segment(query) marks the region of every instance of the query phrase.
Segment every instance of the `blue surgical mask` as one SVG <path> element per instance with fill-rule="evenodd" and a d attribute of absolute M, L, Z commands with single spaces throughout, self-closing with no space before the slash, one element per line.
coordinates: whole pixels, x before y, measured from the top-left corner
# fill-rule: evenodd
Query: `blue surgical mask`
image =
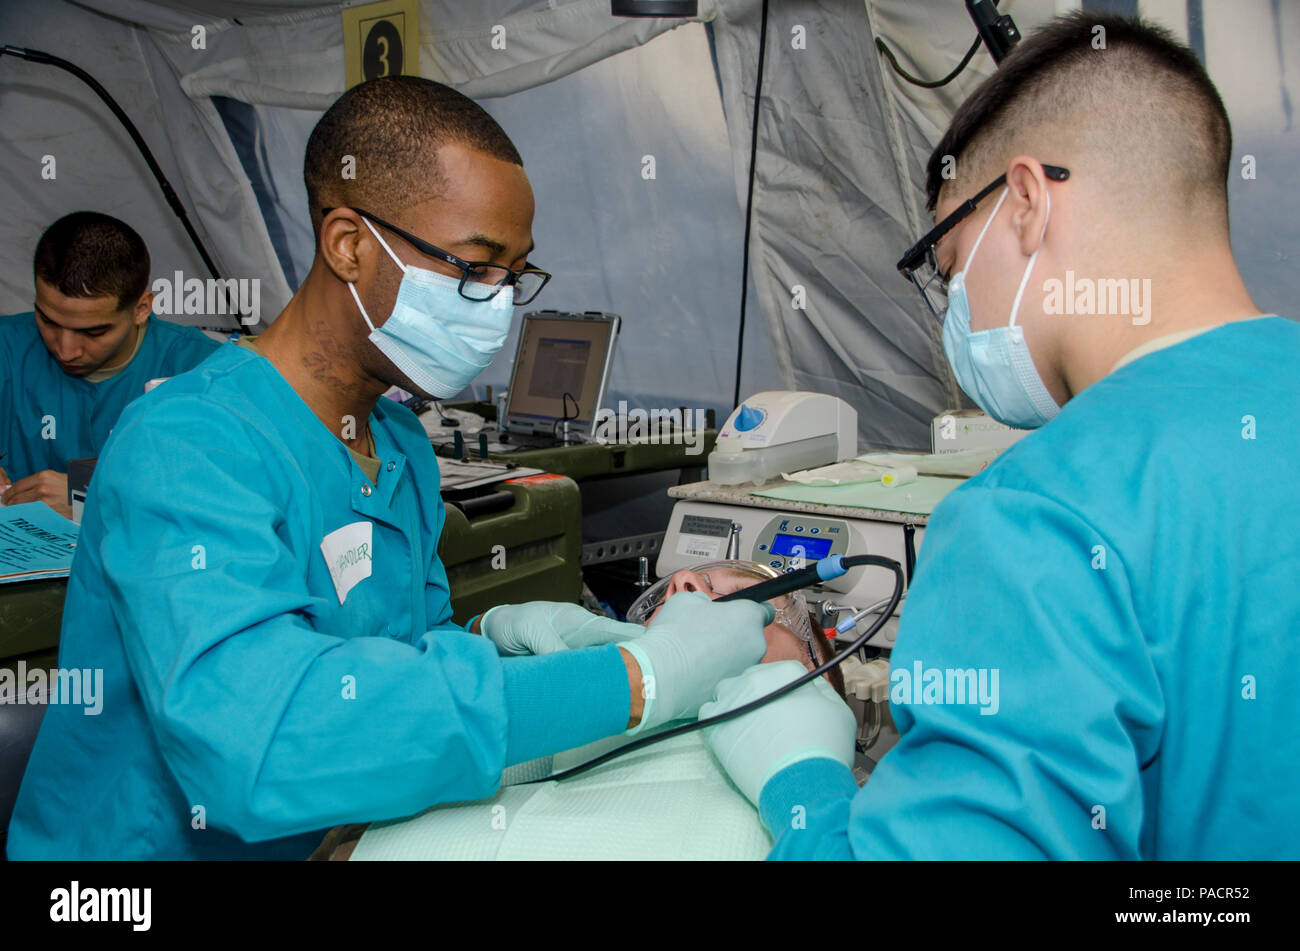
<path fill-rule="evenodd" d="M 1056 416 L 1060 408 L 1043 384 L 1026 343 L 1022 327 L 1015 323 L 1021 299 L 1038 254 L 1038 249 L 1031 255 L 1012 306 L 1009 325 L 976 332 L 970 330 L 970 309 L 965 287 L 965 276 L 977 250 L 1008 192 L 1004 189 L 992 213 L 980 233 L 962 270 L 951 279 L 948 290 L 948 304 L 943 327 L 943 340 L 945 351 L 960 386 L 988 415 L 1008 426 L 1027 429 L 1037 428 Z M 1047 209 L 1050 219 L 1050 194 Z"/>
<path fill-rule="evenodd" d="M 459 280 L 403 263 L 367 220 L 365 224 L 403 272 L 393 312 L 381 327 L 375 329 L 352 283 L 349 288 L 371 332 L 368 339 L 418 387 L 438 399 L 456 395 L 488 365 L 504 343 L 513 317 L 513 292 L 507 286 L 488 301 L 472 301 L 460 296 Z"/>

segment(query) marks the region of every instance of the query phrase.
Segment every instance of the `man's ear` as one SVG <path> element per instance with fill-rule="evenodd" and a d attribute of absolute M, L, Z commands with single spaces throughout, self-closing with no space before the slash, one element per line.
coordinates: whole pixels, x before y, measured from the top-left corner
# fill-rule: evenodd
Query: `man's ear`
<path fill-rule="evenodd" d="M 348 208 L 336 208 L 322 219 L 319 240 L 319 253 L 326 266 L 341 280 L 347 283 L 355 283 L 361 275 L 360 254 L 364 236 L 359 217 Z"/>
<path fill-rule="evenodd" d="M 133 323 L 137 326 L 141 325 L 146 322 L 152 311 L 152 307 L 154 294 L 152 290 L 147 289 L 136 303 L 133 315 Z"/>
<path fill-rule="evenodd" d="M 1011 207 L 1011 222 L 1016 231 L 1020 252 L 1028 258 L 1041 246 L 1049 216 L 1050 198 L 1048 191 L 1048 181 L 1039 162 L 1029 155 L 1018 155 L 1009 162 L 1006 174 L 1006 181 L 1009 192 L 1007 202 Z"/>

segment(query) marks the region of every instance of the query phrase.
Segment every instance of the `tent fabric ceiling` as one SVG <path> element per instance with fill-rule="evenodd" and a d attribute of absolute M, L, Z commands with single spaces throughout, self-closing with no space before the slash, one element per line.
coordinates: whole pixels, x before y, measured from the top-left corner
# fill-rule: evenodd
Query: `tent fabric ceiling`
<path fill-rule="evenodd" d="M 897 114 L 889 114 L 889 96 L 871 45 L 871 21 L 865 3 L 805 1 L 775 4 L 770 24 L 751 251 L 759 308 L 775 343 L 782 386 L 836 392 L 860 408 L 861 440 L 883 447 L 923 446 L 931 415 L 961 398 L 941 353 L 936 326 L 924 317 L 891 265 L 917 224 L 915 184 Z M 255 214 L 256 203 L 209 97 L 219 95 L 254 104 L 321 110 L 340 93 L 343 62 L 338 5 L 289 3 L 236 4 L 162 3 L 143 0 L 78 0 L 82 5 L 141 26 L 173 70 L 212 149 L 175 148 L 187 180 L 198 183 L 198 214 L 211 233 L 228 227 L 232 189 L 239 194 L 244 216 Z M 684 21 L 611 18 L 607 0 L 459 4 L 424 1 L 422 13 L 421 72 L 479 98 L 505 96 L 555 79 L 646 41 Z M 738 198 L 743 205 L 747 181 L 760 0 L 702 0 L 699 19 L 712 22 Z M 263 273 L 275 267 L 263 239 L 253 255 L 230 250 L 233 273 Z M 206 49 L 194 50 L 188 17 L 221 12 L 207 26 Z M 506 29 L 507 50 L 493 50 L 484 39 L 496 24 Z M 790 38 L 794 26 L 803 28 L 813 49 L 794 50 Z M 794 287 L 805 289 L 806 310 L 790 307 Z"/>
<path fill-rule="evenodd" d="M 171 277 L 175 271 L 207 276 L 202 263 L 123 128 L 83 84 L 63 71 L 7 57 L 0 61 L 0 105 L 8 130 L 0 142 L 0 160 L 16 173 L 0 178 L 0 197 L 8 213 L 0 221 L 0 238 L 9 251 L 0 267 L 0 290 L 8 313 L 32 308 L 31 252 L 41 232 L 58 216 L 89 207 L 130 220 L 150 247 L 154 275 Z M 174 72 L 142 29 L 58 0 L 27 6 L 0 4 L 0 37 L 9 44 L 46 50 L 85 68 L 111 92 L 135 122 L 224 274 L 238 274 L 245 261 L 261 262 L 243 274 L 260 277 L 267 300 L 287 300 L 289 290 L 277 267 L 264 227 L 227 138 L 212 139 L 199 108 L 180 89 Z M 38 171 L 48 155 L 55 177 L 47 180 Z M 212 323 L 233 327 L 233 319 L 223 318 Z"/>
<path fill-rule="evenodd" d="M 974 34 L 961 4 L 896 0 L 777 0 L 771 6 L 759 139 L 751 261 L 759 308 L 770 329 L 784 386 L 836 392 L 858 407 L 862 441 L 881 447 L 918 447 L 926 444 L 930 416 L 963 401 L 941 351 L 937 325 L 893 267 L 898 255 L 927 225 L 920 195 L 924 162 L 954 108 L 993 67 L 982 50 L 959 79 L 941 91 L 917 89 L 899 81 L 872 46 L 880 35 L 912 72 L 941 76 L 960 58 Z M 120 37 L 113 63 L 91 61 L 92 71 L 111 70 L 140 97 L 127 108 L 145 114 L 150 136 L 224 271 L 263 279 L 263 311 L 273 316 L 290 295 L 251 187 L 211 97 L 226 96 L 245 103 L 320 111 L 343 90 L 342 30 L 339 3 L 127 0 L 74 0 L 84 21 L 106 18 L 104 31 Z M 611 18 L 607 0 L 421 0 L 421 72 L 477 98 L 503 97 L 553 81 L 673 29 L 684 20 Z M 701 0 L 699 19 L 711 23 L 738 201 L 744 206 L 761 0 Z M 1022 31 L 1077 4 L 1066 0 L 1006 0 Z M 1150 0 L 1142 5 L 1174 20 L 1183 13 L 1181 2 Z M 485 39 L 498 24 L 506 29 L 507 49 L 495 51 Z M 206 29 L 206 49 L 194 49 L 191 29 L 200 22 Z M 1274 261 L 1275 246 L 1265 243 L 1254 251 L 1258 261 Z M 1256 207 L 1269 208 L 1265 188 L 1249 193 Z M 11 271 L 2 275 L 5 289 L 19 287 L 24 280 Z M 801 28 L 807 48 L 797 49 L 792 37 Z M 806 296 L 805 310 L 792 306 L 800 288 Z M 47 212 L 40 199 L 33 199 L 33 216 Z M 1285 142 L 1269 131 L 1278 150 Z"/>

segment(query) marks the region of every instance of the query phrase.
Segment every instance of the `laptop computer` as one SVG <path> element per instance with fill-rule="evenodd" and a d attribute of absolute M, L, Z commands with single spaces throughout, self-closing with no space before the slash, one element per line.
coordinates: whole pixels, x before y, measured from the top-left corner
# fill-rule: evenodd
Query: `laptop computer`
<path fill-rule="evenodd" d="M 569 441 L 582 441 L 591 434 L 594 418 L 604 399 L 621 319 L 618 315 L 595 312 L 575 313 L 544 310 L 524 314 L 506 401 L 501 440 L 507 447 L 534 448 L 559 444 L 567 431 Z"/>

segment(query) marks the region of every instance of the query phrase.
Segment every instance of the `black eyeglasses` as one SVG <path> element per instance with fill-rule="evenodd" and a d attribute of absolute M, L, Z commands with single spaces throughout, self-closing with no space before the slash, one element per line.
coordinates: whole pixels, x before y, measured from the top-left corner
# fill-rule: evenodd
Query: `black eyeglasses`
<path fill-rule="evenodd" d="M 478 302 L 494 299 L 503 287 L 511 286 L 513 295 L 513 304 L 517 306 L 530 303 L 552 277 L 550 273 L 525 263 L 524 268 L 517 270 L 485 262 L 468 262 L 409 233 L 360 208 L 352 208 L 357 214 L 397 234 L 422 253 L 457 267 L 462 275 L 459 287 L 460 296 Z M 328 215 L 335 208 L 321 208 L 322 215 Z"/>
<path fill-rule="evenodd" d="M 1005 183 L 1007 177 L 1004 173 L 957 208 L 910 248 L 897 264 L 898 270 L 918 288 L 927 306 L 936 317 L 942 319 L 947 307 L 947 288 L 948 278 L 939 271 L 934 249 L 938 242 L 958 224 L 973 212 L 979 202 Z M 1053 181 L 1064 181 L 1069 178 L 1070 172 L 1062 167 L 1043 164 L 1042 168 L 1045 175 Z"/>

